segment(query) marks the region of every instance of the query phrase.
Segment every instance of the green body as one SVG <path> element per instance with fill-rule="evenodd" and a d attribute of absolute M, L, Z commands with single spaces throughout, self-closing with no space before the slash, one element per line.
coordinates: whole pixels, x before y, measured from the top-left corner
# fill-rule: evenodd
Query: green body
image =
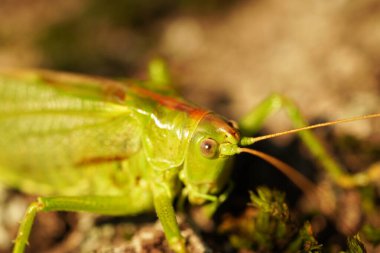
<path fill-rule="evenodd" d="M 42 196 L 30 205 L 21 223 L 13 252 L 18 253 L 24 252 L 35 216 L 39 211 L 83 211 L 114 215 L 130 215 L 155 210 L 162 225 L 170 246 L 176 252 L 186 252 L 185 241 L 180 233 L 173 206 L 173 199 L 180 195 L 180 201 L 187 197 L 192 204 L 203 204 L 208 201 L 207 210 L 212 212 L 227 196 L 232 157 L 241 151 L 240 135 L 236 124 L 208 111 L 195 106 L 183 100 L 173 92 L 156 61 L 151 70 L 152 81 L 146 82 L 123 82 L 48 71 L 0 71 L 0 182 L 24 192 Z M 275 93 L 267 99 L 240 121 L 241 132 L 250 135 L 263 124 L 268 115 L 284 107 L 294 125 L 299 128 L 307 125 L 299 111 L 291 101 Z M 336 183 L 346 187 L 360 185 L 364 177 L 373 180 L 370 173 L 351 177 L 331 158 L 311 131 L 301 131 L 300 136 L 306 145 Z"/>
<path fill-rule="evenodd" d="M 230 142 L 236 146 L 239 140 L 238 131 L 220 117 L 186 102 L 164 86 L 158 86 L 152 82 L 121 82 L 48 71 L 4 71 L 0 76 L 0 182 L 27 193 L 44 196 L 35 207 L 35 212 L 43 210 L 89 211 L 104 214 L 131 215 L 156 209 L 172 248 L 179 252 L 184 251 L 180 237 L 172 206 L 173 199 L 181 192 L 183 197 L 189 197 L 190 202 L 200 204 L 208 200 L 218 202 L 216 195 L 221 193 L 227 182 L 230 174 L 229 163 L 230 157 L 220 155 L 217 147 L 210 156 L 200 149 L 201 143 L 210 138 L 218 143 Z M 28 236 L 23 235 L 16 242 L 26 241 Z M 14 252 L 23 252 L 23 248 Z"/>
<path fill-rule="evenodd" d="M 50 72 L 19 72 L 15 74 L 4 74 L 0 81 L 0 134 L 0 180 L 25 192 L 41 195 L 77 195 L 81 194 L 102 195 L 118 195 L 128 193 L 137 188 L 146 187 L 152 176 L 152 170 L 175 170 L 183 164 L 185 154 L 189 141 L 201 117 L 192 117 L 185 111 L 178 111 L 161 104 L 154 98 L 140 94 L 143 89 L 134 90 L 132 83 L 128 86 L 121 83 Z M 171 185 L 177 184 L 173 178 Z"/>

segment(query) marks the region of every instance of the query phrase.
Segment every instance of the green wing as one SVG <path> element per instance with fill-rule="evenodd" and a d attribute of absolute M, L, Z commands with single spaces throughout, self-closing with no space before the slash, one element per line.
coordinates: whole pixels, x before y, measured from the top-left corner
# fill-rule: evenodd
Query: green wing
<path fill-rule="evenodd" d="M 134 110 L 123 103 L 127 98 L 127 87 L 113 81 L 45 71 L 40 72 L 32 71 L 10 71 L 0 73 L 0 181 L 7 183 L 24 191 L 37 193 L 54 192 L 51 188 L 60 189 L 79 184 L 83 176 L 82 170 L 89 167 L 112 169 L 139 151 L 142 131 L 135 116 Z"/>

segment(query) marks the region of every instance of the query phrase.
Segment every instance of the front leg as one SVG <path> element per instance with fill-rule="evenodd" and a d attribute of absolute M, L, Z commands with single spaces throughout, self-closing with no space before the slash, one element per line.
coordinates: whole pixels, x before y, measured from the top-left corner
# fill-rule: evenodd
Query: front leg
<path fill-rule="evenodd" d="M 166 184 L 162 183 L 152 183 L 152 189 L 155 209 L 164 231 L 166 237 L 170 246 L 175 252 L 179 253 L 183 253 L 187 252 L 185 245 L 185 239 L 181 236 L 179 226 L 177 222 L 174 209 L 172 204 L 173 198 L 171 192 Z"/>

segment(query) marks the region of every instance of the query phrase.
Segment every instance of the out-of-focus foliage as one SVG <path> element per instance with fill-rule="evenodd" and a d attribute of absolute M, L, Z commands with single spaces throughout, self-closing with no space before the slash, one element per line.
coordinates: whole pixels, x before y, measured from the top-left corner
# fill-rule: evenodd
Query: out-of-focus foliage
<path fill-rule="evenodd" d="M 360 240 L 359 236 L 358 235 L 354 235 L 356 236 L 350 237 L 347 239 L 348 249 L 346 252 L 349 253 L 365 253 L 366 251 L 366 250 L 363 243 Z"/>

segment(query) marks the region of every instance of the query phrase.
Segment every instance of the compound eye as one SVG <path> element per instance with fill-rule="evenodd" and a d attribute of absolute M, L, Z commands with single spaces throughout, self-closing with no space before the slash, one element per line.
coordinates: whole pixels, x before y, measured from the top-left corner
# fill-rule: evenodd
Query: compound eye
<path fill-rule="evenodd" d="M 204 156 L 208 158 L 212 158 L 215 157 L 218 151 L 218 143 L 214 140 L 210 138 L 209 138 L 202 140 L 200 147 L 201 151 Z"/>

